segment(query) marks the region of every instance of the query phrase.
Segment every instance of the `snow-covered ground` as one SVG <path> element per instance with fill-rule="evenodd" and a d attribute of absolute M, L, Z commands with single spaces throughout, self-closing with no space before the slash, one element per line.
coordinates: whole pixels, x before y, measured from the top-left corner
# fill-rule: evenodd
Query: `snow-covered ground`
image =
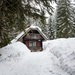
<path fill-rule="evenodd" d="M 5 47 L 0 49 L 0 75 L 75 75 L 75 38 L 64 39 L 63 37 L 63 39 L 51 40 L 51 41 L 49 40 L 44 42 L 44 46 L 43 44 L 44 50 L 41 52 L 30 52 L 30 51 L 25 45 L 20 42 L 17 42 L 9 45 Z"/>

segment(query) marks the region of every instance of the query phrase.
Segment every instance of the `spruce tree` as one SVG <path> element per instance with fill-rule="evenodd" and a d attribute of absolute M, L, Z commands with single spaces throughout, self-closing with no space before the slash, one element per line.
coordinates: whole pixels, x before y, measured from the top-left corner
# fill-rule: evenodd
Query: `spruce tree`
<path fill-rule="evenodd" d="M 57 31 L 56 32 L 57 38 L 63 38 L 74 37 L 75 35 L 75 29 L 73 25 L 73 10 L 71 6 L 71 1 L 69 0 L 60 0 L 58 1 L 57 10 L 57 19 L 56 23 Z"/>
<path fill-rule="evenodd" d="M 49 39 L 54 39 L 54 28 L 51 16 L 49 19 L 49 24 L 48 22 L 47 29 L 48 33 L 47 34 Z"/>

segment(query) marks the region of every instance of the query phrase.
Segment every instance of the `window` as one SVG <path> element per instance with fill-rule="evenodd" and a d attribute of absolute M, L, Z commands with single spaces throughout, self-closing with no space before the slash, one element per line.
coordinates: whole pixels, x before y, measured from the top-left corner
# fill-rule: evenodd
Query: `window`
<path fill-rule="evenodd" d="M 29 41 L 29 46 L 31 47 L 35 47 L 36 46 L 36 42 L 34 41 Z"/>

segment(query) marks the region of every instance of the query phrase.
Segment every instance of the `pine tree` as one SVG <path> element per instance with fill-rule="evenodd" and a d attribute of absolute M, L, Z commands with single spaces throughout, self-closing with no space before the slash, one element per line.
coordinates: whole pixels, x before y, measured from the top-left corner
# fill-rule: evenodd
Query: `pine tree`
<path fill-rule="evenodd" d="M 52 18 L 50 16 L 48 27 L 48 35 L 49 39 L 52 39 L 50 40 L 54 39 L 54 28 L 52 20 Z"/>
<path fill-rule="evenodd" d="M 49 24 L 48 22 L 47 28 L 48 34 L 47 34 L 49 39 L 54 39 L 54 28 L 51 16 L 49 19 Z"/>
<path fill-rule="evenodd" d="M 74 37 L 75 35 L 75 29 L 73 25 L 73 11 L 72 13 L 73 10 L 71 6 L 71 1 L 69 0 L 60 0 L 58 1 L 57 12 L 57 22 L 56 20 L 57 24 L 56 25 L 57 29 L 57 33 L 56 31 L 57 38 L 63 38 Z"/>
<path fill-rule="evenodd" d="M 75 30 L 75 1 L 72 2 L 73 12 L 74 12 L 73 15 L 74 16 L 73 21 L 73 30 Z"/>

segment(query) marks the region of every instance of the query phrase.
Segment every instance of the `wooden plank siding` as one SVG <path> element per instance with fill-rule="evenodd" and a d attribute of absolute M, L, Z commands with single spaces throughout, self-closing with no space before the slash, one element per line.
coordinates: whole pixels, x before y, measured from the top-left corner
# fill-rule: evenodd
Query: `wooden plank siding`
<path fill-rule="evenodd" d="M 25 41 L 26 46 L 29 47 L 29 41 Z"/>
<path fill-rule="evenodd" d="M 40 41 L 36 41 L 36 46 L 41 47 L 41 42 Z"/>
<path fill-rule="evenodd" d="M 34 34 L 36 33 L 32 34 L 34 33 L 30 33 L 26 35 L 25 38 L 26 39 L 34 39 L 38 40 L 39 39 L 43 39 L 41 35 L 39 34 Z"/>

